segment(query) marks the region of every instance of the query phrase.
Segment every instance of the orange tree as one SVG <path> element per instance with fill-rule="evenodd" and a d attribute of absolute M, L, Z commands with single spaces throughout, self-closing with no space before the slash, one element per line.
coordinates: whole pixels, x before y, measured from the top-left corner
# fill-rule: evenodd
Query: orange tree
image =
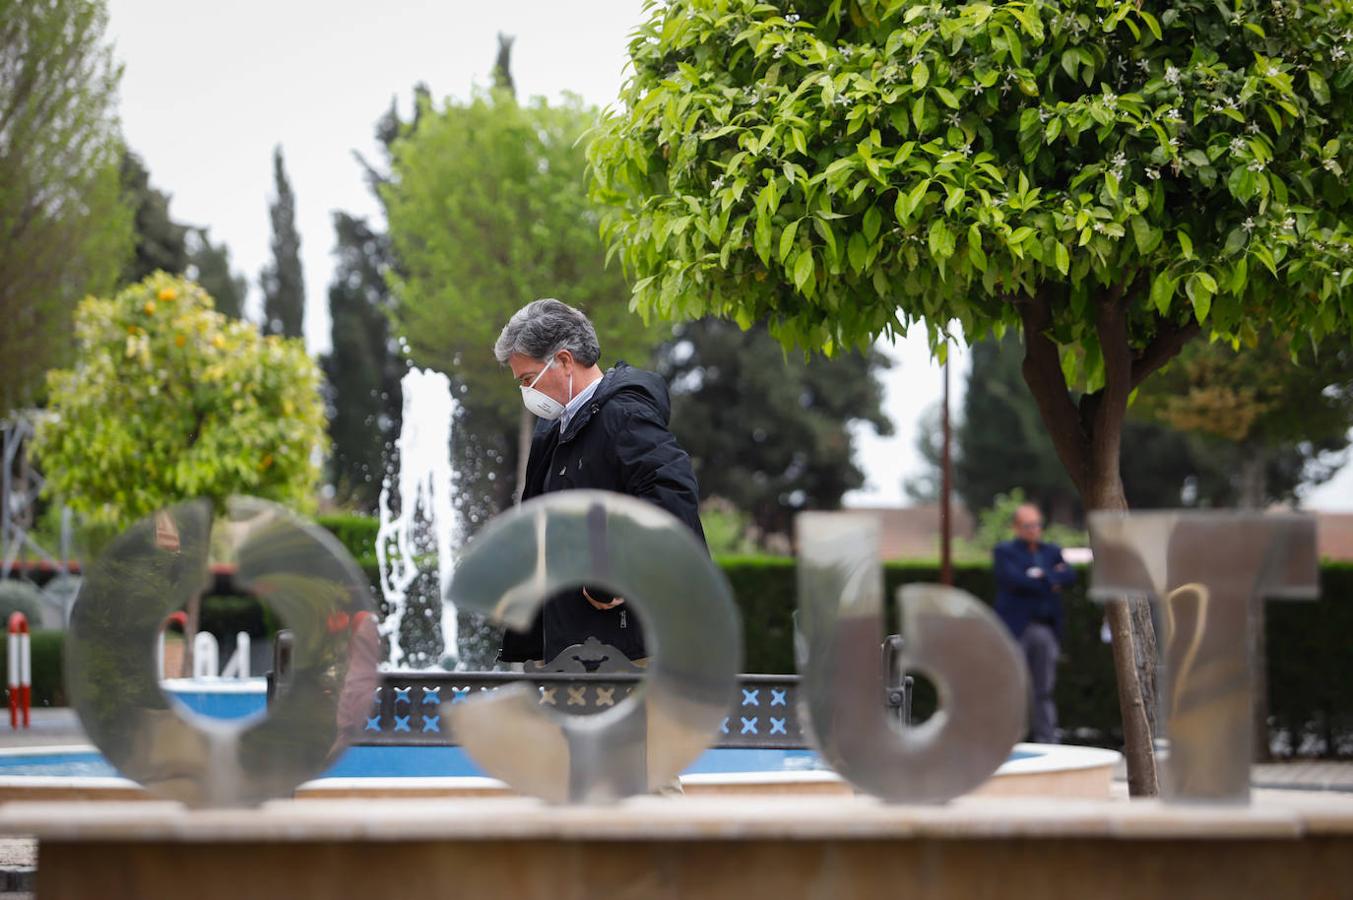
<path fill-rule="evenodd" d="M 1245 347 L 1269 332 L 1321 339 L 1353 332 L 1348 195 L 1344 182 L 1353 73 L 1353 19 L 1349 3 L 1290 0 L 1090 0 L 944 3 L 927 0 L 672 0 L 650 3 L 629 48 L 633 72 L 589 148 L 594 195 L 610 208 L 602 231 L 634 279 L 633 304 L 644 313 L 675 317 L 722 315 L 746 324 L 765 319 L 782 342 L 815 350 L 860 346 L 922 321 L 938 351 L 955 324 L 967 340 L 1020 328 L 1025 344 L 1024 374 L 1059 456 L 1088 509 L 1124 509 L 1119 442 L 1130 395 L 1202 330 Z M 1118 602 L 1109 609 L 1133 793 L 1156 790 L 1147 711 L 1153 691 L 1154 636 L 1143 605 Z"/>
<path fill-rule="evenodd" d="M 118 529 L 176 501 L 207 496 L 220 511 L 231 494 L 251 494 L 307 510 L 320 474 L 317 463 L 326 440 L 319 369 L 299 340 L 262 336 L 255 325 L 215 312 L 211 298 L 194 283 L 159 272 L 107 299 L 87 298 L 76 310 L 77 350 L 73 367 L 48 373 L 48 413 L 39 426 L 33 450 L 42 464 L 49 492 L 59 496 L 89 523 Z"/>

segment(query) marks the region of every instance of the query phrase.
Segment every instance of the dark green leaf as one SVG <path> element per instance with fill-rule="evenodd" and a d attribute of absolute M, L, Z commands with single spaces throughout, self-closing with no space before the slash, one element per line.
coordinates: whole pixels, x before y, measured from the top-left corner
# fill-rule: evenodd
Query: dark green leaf
<path fill-rule="evenodd" d="M 1211 289 L 1203 279 L 1204 273 L 1195 273 L 1186 280 L 1186 292 L 1192 305 L 1195 316 L 1200 323 L 1205 322 L 1210 311 L 1215 285 L 1213 281 Z"/>
<path fill-rule="evenodd" d="M 1161 27 L 1157 19 L 1150 13 L 1144 10 L 1138 9 L 1137 15 L 1150 31 L 1156 40 L 1162 40 L 1162 32 Z"/>
<path fill-rule="evenodd" d="M 848 242 L 847 253 L 851 267 L 858 273 L 864 270 L 868 249 L 867 243 L 861 232 L 854 232 Z"/>
<path fill-rule="evenodd" d="M 954 238 L 943 219 L 936 218 L 932 222 L 928 234 L 928 244 L 931 254 L 936 258 L 942 260 L 953 255 L 955 243 Z"/>
<path fill-rule="evenodd" d="M 882 224 L 882 216 L 877 207 L 871 206 L 864 216 L 862 225 L 865 239 L 872 243 L 878 235 Z"/>
<path fill-rule="evenodd" d="M 794 265 L 793 277 L 795 285 L 800 291 L 804 291 L 804 286 L 813 278 L 815 265 L 811 249 L 806 249 L 798 255 Z"/>
<path fill-rule="evenodd" d="M 785 227 L 780 238 L 778 260 L 783 264 L 788 256 L 793 246 L 799 222 L 796 220 Z"/>
<path fill-rule="evenodd" d="M 1315 69 L 1310 69 L 1307 74 L 1310 88 L 1312 95 L 1319 104 L 1327 104 L 1330 100 L 1330 93 L 1328 85 L 1323 77 Z"/>

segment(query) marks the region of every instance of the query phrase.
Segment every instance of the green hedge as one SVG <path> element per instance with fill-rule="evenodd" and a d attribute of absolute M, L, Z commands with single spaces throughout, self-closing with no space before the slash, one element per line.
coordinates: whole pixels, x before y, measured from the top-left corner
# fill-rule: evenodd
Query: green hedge
<path fill-rule="evenodd" d="M 220 596 L 211 597 L 202 610 L 199 628 L 215 634 L 218 639 L 244 631 L 252 637 L 271 636 L 282 626 L 270 609 L 249 596 Z M 373 551 L 380 522 L 374 517 L 351 514 L 319 516 L 316 522 L 335 536 L 355 559 L 374 585 L 378 585 L 378 565 Z"/>
<path fill-rule="evenodd" d="M 1272 602 L 1268 604 L 1269 703 L 1275 730 L 1290 737 L 1293 750 L 1304 755 L 1353 756 L 1353 654 L 1348 648 L 1353 636 L 1353 565 L 1328 563 L 1321 568 L 1321 599 L 1316 602 Z M 1085 596 L 1087 572 L 1083 571 L 1077 584 L 1065 591 L 1066 628 L 1056 697 L 1063 725 L 1074 730 L 1072 738 L 1113 744 L 1122 738 L 1110 647 L 1099 640 L 1103 609 Z M 796 606 L 796 561 L 782 557 L 723 557 L 718 560 L 732 586 L 745 628 L 745 671 L 767 673 L 794 673 L 792 613 Z M 210 605 L 202 626 L 220 635 L 245 630 L 253 635 L 272 634 L 276 627 L 256 601 L 246 598 L 217 599 Z M 59 632 L 36 632 L 33 643 L 35 704 L 62 702 Z M 911 582 L 938 582 L 938 567 L 932 563 L 889 563 L 884 566 L 886 597 L 894 597 L 899 586 Z M 989 604 L 995 598 L 994 580 L 989 565 L 962 564 L 955 566 L 955 584 Z M 933 694 L 919 690 L 914 712 L 922 718 L 933 708 Z M 374 586 L 378 576 L 370 556 L 361 561 Z"/>
<path fill-rule="evenodd" d="M 1292 742 L 1292 750 L 1302 755 L 1353 756 L 1353 611 L 1353 563 L 1325 563 L 1321 569 L 1321 599 L 1316 602 L 1272 602 L 1267 605 L 1267 646 L 1270 712 L 1275 728 Z M 1315 741 L 1314 746 L 1302 746 L 1303 739 Z"/>
<path fill-rule="evenodd" d="M 1269 704 L 1275 730 L 1287 734 L 1294 751 L 1304 755 L 1353 756 L 1353 654 L 1347 647 L 1353 636 L 1353 564 L 1325 563 L 1321 569 L 1321 600 L 1314 602 L 1269 602 L 1266 632 L 1269 664 Z M 1082 569 L 1077 583 L 1064 591 L 1065 627 L 1057 689 L 1058 713 L 1072 740 L 1113 745 L 1121 743 L 1121 725 L 1111 647 L 1099 639 L 1104 609 L 1086 597 L 1088 570 Z M 743 622 L 745 647 L 744 671 L 785 675 L 794 672 L 792 618 L 797 594 L 795 560 L 787 557 L 725 556 L 717 560 L 731 583 Z M 893 598 L 902 584 L 940 581 L 936 562 L 893 562 L 884 564 L 885 596 Z M 989 604 L 995 601 L 995 583 L 990 567 L 980 562 L 955 565 L 954 584 Z M 913 711 L 919 719 L 932 713 L 936 697 L 924 682 L 919 685 Z M 373 559 L 363 563 L 374 587 L 379 575 Z M 894 631 L 896 603 L 889 602 L 888 614 Z"/>
<path fill-rule="evenodd" d="M 1079 582 L 1065 593 L 1066 631 L 1058 689 L 1058 706 L 1063 721 L 1110 739 L 1120 727 L 1110 647 L 1099 640 L 1102 610 L 1084 597 L 1084 572 Z M 732 585 L 743 618 L 745 637 L 745 665 L 748 672 L 794 673 L 791 615 L 796 603 L 796 562 L 791 558 L 726 557 L 719 560 Z M 939 571 L 937 564 L 896 562 L 883 565 L 890 630 L 897 631 L 895 595 L 899 587 L 908 583 L 938 583 Z M 979 564 L 961 564 L 954 567 L 954 585 L 989 603 L 994 602 L 995 586 L 990 566 Z M 914 700 L 914 713 L 919 719 L 927 716 L 934 710 L 935 696 L 923 683 Z"/>
<path fill-rule="evenodd" d="M 379 520 L 375 517 L 350 514 L 320 516 L 316 519 L 318 525 L 333 533 L 355 559 L 362 560 L 367 557 L 374 557 L 376 539 L 379 528 Z"/>
<path fill-rule="evenodd" d="M 1321 567 L 1321 599 L 1315 602 L 1269 602 L 1266 628 L 1269 674 L 1269 705 L 1275 731 L 1286 735 L 1294 751 L 1304 755 L 1353 756 L 1353 650 L 1353 564 L 1327 563 Z M 1088 570 L 1082 570 L 1078 582 L 1064 593 L 1066 620 L 1056 701 L 1063 726 L 1073 730 L 1072 738 L 1111 744 L 1121 741 L 1121 726 L 1111 648 L 1099 639 L 1104 609 L 1086 597 Z M 795 560 L 787 558 L 725 557 L 719 560 L 733 587 L 744 622 L 746 671 L 791 674 L 794 670 L 791 615 L 796 603 Z M 909 582 L 939 582 L 937 564 L 895 562 L 884 565 L 886 597 L 895 597 L 897 588 Z M 954 584 L 988 603 L 994 602 L 995 584 L 989 565 L 961 564 L 954 568 Z M 933 693 L 919 690 L 914 707 L 921 719 L 933 711 Z"/>
<path fill-rule="evenodd" d="M 59 630 L 36 630 L 31 633 L 30 658 L 32 681 L 31 703 L 33 707 L 67 706 L 64 684 L 64 664 L 63 660 L 64 632 Z M 0 672 L 8 672 L 8 641 L 0 641 Z"/>
<path fill-rule="evenodd" d="M 243 630 L 253 638 L 274 635 L 281 625 L 270 609 L 252 596 L 237 596 L 215 595 L 204 600 L 199 616 L 199 629 L 214 634 L 219 640 L 227 636 L 232 637 Z"/>

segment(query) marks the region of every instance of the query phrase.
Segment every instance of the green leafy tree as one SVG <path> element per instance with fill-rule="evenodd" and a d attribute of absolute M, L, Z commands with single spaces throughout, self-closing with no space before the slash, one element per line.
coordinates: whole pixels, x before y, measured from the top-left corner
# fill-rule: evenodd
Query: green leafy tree
<path fill-rule="evenodd" d="M 378 507 L 380 488 L 389 471 L 394 441 L 402 425 L 402 377 L 408 366 L 390 324 L 392 300 L 387 281 L 396 264 L 387 235 L 377 231 L 367 220 L 340 212 L 334 216 L 338 264 L 329 291 L 332 349 L 323 362 L 329 389 L 329 420 L 333 451 L 329 463 L 329 475 L 341 500 L 369 513 Z M 417 126 L 417 111 L 427 106 L 428 90 L 421 82 L 414 89 L 415 118 L 408 123 L 401 120 L 395 100 L 375 124 L 374 133 L 383 155 L 374 163 L 354 152 L 375 199 L 383 204 L 380 187 L 390 182 L 391 147 L 402 135 L 410 135 Z M 467 459 L 463 441 L 452 448 L 461 478 L 478 465 Z M 461 503 L 460 510 L 467 518 L 470 513 Z"/>
<path fill-rule="evenodd" d="M 208 228 L 190 228 L 188 234 L 188 264 L 185 271 L 188 277 L 200 285 L 215 302 L 216 311 L 233 318 L 242 318 L 248 287 L 246 278 L 231 269 L 229 248 L 223 242 L 218 244 L 211 240 Z"/>
<path fill-rule="evenodd" d="M 1301 408 L 1302 400 L 1294 395 L 1295 420 L 1309 423 L 1304 435 L 1258 454 L 1226 438 L 1208 439 L 1176 429 L 1162 417 L 1162 406 L 1173 410 L 1183 400 L 1178 375 L 1188 360 L 1179 360 L 1142 393 L 1123 427 L 1121 475 L 1127 503 L 1134 508 L 1258 506 L 1293 499 L 1299 486 L 1327 479 L 1335 470 L 1325 454 L 1343 433 L 1335 421 L 1323 430 Z M 955 429 L 954 490 L 971 511 L 989 508 L 998 496 L 1019 488 L 1048 511 L 1052 520 L 1073 526 L 1084 524 L 1079 495 L 1062 466 L 1021 373 L 1023 349 L 1015 335 L 1007 334 L 1004 339 L 978 341 L 971 349 L 972 363 Z M 928 414 L 916 441 L 928 468 L 908 489 L 934 500 L 940 462 L 940 439 L 937 410 Z M 1264 460 L 1260 501 L 1247 503 L 1241 491 L 1249 478 L 1236 476 L 1249 470 L 1256 455 Z M 1342 356 L 1333 352 L 1326 358 L 1328 378 L 1338 371 Z M 1312 386 L 1318 407 L 1334 399 L 1320 400 L 1322 387 Z M 1253 396 L 1253 388 L 1234 388 Z"/>
<path fill-rule="evenodd" d="M 187 239 L 190 228 L 171 219 L 169 208 L 170 196 L 152 186 L 148 172 L 139 156 L 127 150 L 123 155 L 121 173 L 123 190 L 134 207 L 135 247 L 133 255 L 128 259 L 119 283 L 125 285 L 141 281 L 156 271 L 162 271 L 172 274 L 183 274 L 189 263 Z"/>
<path fill-rule="evenodd" d="M 1021 346 L 1013 333 L 1000 341 L 980 341 L 971 346 L 972 363 L 955 437 L 954 479 L 956 490 L 970 510 L 976 512 L 993 506 L 998 496 L 1020 488 L 1047 509 L 1052 520 L 1070 524 L 1079 519 L 1079 495 L 1058 459 L 1037 408 L 1020 373 Z"/>
<path fill-rule="evenodd" d="M 305 510 L 311 508 L 319 471 L 313 459 L 325 442 L 320 370 L 298 340 L 261 336 L 254 325 L 216 313 L 209 296 L 192 283 L 160 272 L 108 299 L 87 298 L 75 313 L 78 349 L 74 367 L 49 374 L 48 417 L 40 424 L 33 448 L 47 475 L 46 492 L 59 497 L 89 523 L 121 528 L 155 511 L 187 498 L 208 497 L 220 511 L 231 494 L 255 495 Z"/>
<path fill-rule="evenodd" d="M 650 5 L 629 46 L 633 73 L 591 147 L 596 196 L 612 208 L 604 233 L 634 277 L 634 305 L 645 313 L 681 317 L 715 314 L 749 324 L 766 317 L 778 339 L 812 349 L 860 346 L 922 320 L 937 350 L 954 322 L 968 339 L 1021 328 L 1026 350 L 1023 370 L 1055 448 L 1087 509 L 1126 508 L 1120 470 L 1121 438 L 1130 395 L 1200 331 L 1248 340 L 1265 330 L 1320 339 L 1353 331 L 1347 188 L 1343 184 L 1353 69 L 1349 59 L 1353 12 L 1345 3 L 1175 0 L 1138 5 L 1105 0 L 944 4 L 927 0 L 865 0 L 809 3 L 797 14 L 751 0 L 694 0 Z M 1156 791 L 1148 714 L 1154 699 L 1154 636 L 1145 604 L 1117 602 L 1109 610 L 1133 793 Z"/>
<path fill-rule="evenodd" d="M 399 115 L 397 98 L 392 98 L 389 108 L 377 121 L 374 128 L 374 135 L 382 150 L 382 159 L 374 163 L 357 151 L 353 151 L 354 157 L 363 170 L 364 176 L 375 198 L 384 206 L 384 199 L 381 193 L 382 187 L 390 183 L 390 169 L 392 165 L 392 146 L 402 137 L 408 137 L 415 131 L 423 111 L 432 107 L 430 90 L 425 83 L 419 82 L 413 88 L 413 115 L 407 123 Z"/>
<path fill-rule="evenodd" d="M 322 362 L 329 388 L 329 432 L 332 444 L 331 474 L 340 499 L 369 514 L 376 511 L 387 459 L 400 427 L 402 394 L 400 380 L 406 368 L 390 330 L 388 312 L 391 301 L 384 277 L 391 263 L 387 239 L 362 220 L 344 213 L 334 214 L 337 266 L 328 292 L 332 330 L 332 349 Z"/>
<path fill-rule="evenodd" d="M 532 421 L 522 407 L 518 389 L 492 356 L 493 342 L 511 314 L 531 299 L 554 296 L 588 312 L 600 336 L 604 366 L 620 359 L 645 364 L 656 341 L 652 331 L 628 309 L 629 290 L 616 267 L 608 271 L 598 231 L 598 214 L 586 196 L 584 133 L 595 121 L 595 113 L 574 96 L 553 107 L 540 98 L 521 106 L 506 88 L 476 93 L 470 101 L 421 106 L 416 128 L 394 144 L 390 179 L 381 187 L 396 264 L 390 272 L 397 332 L 406 341 L 411 362 L 445 372 L 454 380 L 464 416 L 456 425 L 460 446 L 474 449 L 474 472 L 461 471 L 462 479 L 481 486 L 491 495 L 485 514 L 510 503 L 513 471 L 524 462 Z"/>
<path fill-rule="evenodd" d="M 862 486 L 865 478 L 853 459 L 852 425 L 865 422 L 881 434 L 891 434 L 891 424 L 881 410 L 882 388 L 876 374 L 889 363 L 880 353 L 844 353 L 831 360 L 785 352 L 762 325 L 746 330 L 718 319 L 704 319 L 678 326 L 675 336 L 660 349 L 658 370 L 668 379 L 673 391 L 673 430 L 692 458 L 703 498 L 722 497 L 749 514 L 762 538 L 791 533 L 793 515 L 803 510 L 839 508 L 843 493 Z"/>
<path fill-rule="evenodd" d="M 300 254 L 300 236 L 296 226 L 296 199 L 285 170 L 281 145 L 274 149 L 274 182 L 275 196 L 269 206 L 272 229 L 272 260 L 264 269 L 260 281 L 264 296 L 264 333 L 296 338 L 302 337 L 305 305 L 305 289 Z"/>
<path fill-rule="evenodd" d="M 996 494 L 991 505 L 978 511 L 976 528 L 972 538 L 958 541 L 957 556 L 961 559 L 990 562 L 996 544 L 1013 538 L 1012 524 L 1015 512 L 1027 502 L 1033 502 L 1021 489 L 1015 488 L 1009 492 Z M 1050 521 L 1044 531 L 1042 539 L 1065 548 L 1088 546 L 1088 536 L 1085 531 Z"/>
<path fill-rule="evenodd" d="M 757 551 L 757 547 L 751 536 L 753 527 L 748 515 L 723 498 L 713 498 L 700 504 L 700 519 L 709 551 L 714 557 L 747 554 Z"/>
<path fill-rule="evenodd" d="M 1179 430 L 1204 436 L 1203 448 L 1230 458 L 1236 504 L 1248 508 L 1261 508 L 1271 500 L 1289 498 L 1294 487 L 1290 474 L 1305 475 L 1308 484 L 1331 478 L 1343 461 L 1353 423 L 1353 348 L 1340 341 L 1326 341 L 1321 347 L 1301 347 L 1295 362 L 1278 342 L 1261 341 L 1256 347 L 1239 350 L 1223 342 L 1195 343 L 1143 393 L 1142 412 Z"/>
<path fill-rule="evenodd" d="M 100 0 L 50 0 L 38 4 L 9 1 L 0 6 L 0 209 L 0 414 L 38 402 L 46 369 L 65 360 L 72 345 L 70 314 L 81 297 L 111 289 L 132 247 L 132 208 L 122 194 L 119 167 L 123 152 L 116 114 L 116 91 L 122 73 L 104 39 L 107 21 L 106 4 Z"/>
<path fill-rule="evenodd" d="M 123 269 L 120 284 L 125 285 L 139 282 L 157 271 L 186 276 L 200 285 L 215 300 L 217 311 L 240 319 L 247 286 L 246 280 L 230 271 L 229 249 L 223 244 L 213 244 L 206 229 L 174 221 L 169 209 L 171 197 L 151 184 L 149 174 L 139 156 L 129 151 L 123 155 L 121 170 L 123 191 L 134 210 L 135 250 Z"/>
<path fill-rule="evenodd" d="M 988 509 L 1002 495 L 1028 487 L 1028 498 L 1046 511 L 1051 521 L 1074 527 L 1084 526 L 1084 509 L 1044 432 L 1024 433 L 1011 428 L 1007 442 L 987 442 L 985 431 L 1010 426 L 1009 419 L 1038 414 L 1032 398 L 1019 380 L 1010 395 L 1027 408 L 988 420 L 988 429 L 972 428 L 966 407 L 956 426 L 954 448 L 955 469 L 954 490 L 970 510 Z M 1165 425 L 1130 417 L 1123 429 L 1122 473 L 1125 495 L 1131 508 L 1227 507 L 1235 504 L 1231 480 L 1235 462 L 1227 446 L 1200 446 L 1200 442 Z M 932 503 L 938 498 L 941 460 L 939 405 L 926 410 L 916 444 L 927 467 L 904 484 L 909 495 L 918 500 Z M 1271 486 L 1285 485 L 1289 492 L 1301 481 L 1303 468 L 1287 455 L 1273 461 Z M 963 443 L 971 430 L 980 433 L 978 443 Z"/>

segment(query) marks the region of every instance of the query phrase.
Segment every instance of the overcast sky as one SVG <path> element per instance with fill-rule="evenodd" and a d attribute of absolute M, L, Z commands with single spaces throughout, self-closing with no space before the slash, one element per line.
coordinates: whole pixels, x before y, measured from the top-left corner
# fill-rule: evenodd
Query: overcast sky
<path fill-rule="evenodd" d="M 627 35 L 641 18 L 642 0 L 588 0 L 584 3 L 507 0 L 485 3 L 391 0 L 379 6 L 354 0 L 245 0 L 216 4 L 163 0 L 110 0 L 110 35 L 125 69 L 121 90 L 123 129 L 130 147 L 143 157 L 156 187 L 172 195 L 171 213 L 177 220 L 210 227 L 214 239 L 228 243 L 234 266 L 250 279 L 249 310 L 261 303 L 256 276 L 268 258 L 272 148 L 281 143 L 296 197 L 307 293 L 305 335 L 313 353 L 328 348 L 327 287 L 332 270 L 332 211 L 378 216 L 352 152 L 375 157 L 374 124 L 395 96 L 407 114 L 414 83 L 427 82 L 435 98 L 467 96 L 474 85 L 487 85 L 500 31 L 515 36 L 512 71 L 520 95 L 556 97 L 566 89 L 599 106 L 612 102 L 621 83 Z M 853 505 L 891 505 L 903 502 L 902 481 L 921 470 L 915 443 L 917 416 L 940 396 L 941 379 L 919 335 L 885 349 L 897 362 L 887 377 L 886 409 L 896 427 L 890 439 L 863 433 L 857 443 L 870 488 L 847 497 Z M 1353 466 L 1310 496 L 1309 505 L 1353 510 Z M 967 354 L 960 354 L 953 371 L 954 403 L 960 402 Z"/>

